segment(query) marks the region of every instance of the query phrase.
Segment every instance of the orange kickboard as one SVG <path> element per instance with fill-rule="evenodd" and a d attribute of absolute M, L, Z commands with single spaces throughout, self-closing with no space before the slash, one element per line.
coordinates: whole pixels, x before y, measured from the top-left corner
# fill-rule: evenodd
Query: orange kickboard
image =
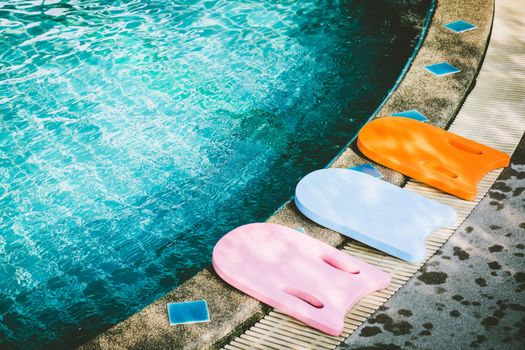
<path fill-rule="evenodd" d="M 474 200 L 477 194 L 477 184 L 482 177 L 491 170 L 508 166 L 510 161 L 510 156 L 502 152 L 431 125 L 408 118 L 398 117 L 385 117 L 374 120 L 363 127 L 359 133 L 357 144 L 359 149 L 364 155 L 378 163 L 432 186 L 463 199 Z"/>

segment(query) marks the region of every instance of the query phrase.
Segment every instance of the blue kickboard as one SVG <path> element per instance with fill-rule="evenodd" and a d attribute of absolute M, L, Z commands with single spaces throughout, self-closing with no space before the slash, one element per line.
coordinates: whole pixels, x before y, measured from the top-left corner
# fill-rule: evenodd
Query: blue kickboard
<path fill-rule="evenodd" d="M 446 28 L 456 33 L 460 33 L 471 30 L 477 28 L 476 26 L 463 20 L 458 20 L 444 25 L 442 25 Z"/>
<path fill-rule="evenodd" d="M 167 307 L 170 325 L 185 324 L 205 322 L 209 322 L 210 321 L 207 303 L 205 300 L 200 300 L 196 301 L 173 303 L 168 303 Z"/>
<path fill-rule="evenodd" d="M 365 164 L 356 166 L 347 169 L 351 170 L 361 172 L 375 177 L 380 179 L 384 177 L 382 173 L 375 167 L 371 164 Z"/>
<path fill-rule="evenodd" d="M 300 180 L 296 188 L 295 202 L 299 210 L 314 222 L 389 254 L 412 263 L 417 263 L 423 260 L 426 252 L 425 242 L 428 235 L 439 228 L 453 225 L 456 220 L 456 212 L 453 208 L 362 173 L 345 169 L 323 169 L 312 172 Z"/>
<path fill-rule="evenodd" d="M 436 64 L 425 66 L 425 70 L 426 69 L 433 74 L 437 76 L 441 76 L 448 75 L 460 72 L 460 69 L 447 62 L 442 62 Z"/>
<path fill-rule="evenodd" d="M 414 110 L 409 110 L 400 112 L 393 114 L 392 115 L 392 116 L 396 116 L 410 118 L 419 121 L 424 122 L 428 121 L 428 118 L 423 115 L 422 113 L 417 110 L 413 109 Z"/>

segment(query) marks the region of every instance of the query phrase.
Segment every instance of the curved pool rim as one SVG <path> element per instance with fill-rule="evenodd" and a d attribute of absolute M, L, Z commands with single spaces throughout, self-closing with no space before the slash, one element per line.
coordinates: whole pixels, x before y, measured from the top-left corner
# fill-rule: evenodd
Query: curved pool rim
<path fill-rule="evenodd" d="M 226 345 L 233 338 L 265 316 L 269 309 L 255 300 L 237 293 L 220 281 L 209 268 L 204 270 L 162 298 L 126 320 L 116 325 L 81 347 L 83 349 L 110 349 L 112 345 L 123 348 L 146 344 L 157 346 L 202 348 L 207 347 L 217 348 Z M 415 105 L 419 106 L 432 101 L 429 96 L 420 94 L 406 95 L 406 90 L 413 92 L 421 90 L 425 92 L 434 91 L 446 100 L 443 104 L 426 108 L 432 110 L 430 123 L 443 128 L 452 120 L 459 110 L 466 96 L 474 84 L 487 48 L 494 11 L 494 1 L 488 1 L 480 7 L 476 1 L 446 0 L 438 2 L 427 40 L 422 43 L 415 63 L 408 72 L 405 80 L 384 104 L 383 114 L 390 113 L 394 109 L 408 105 Z M 176 330 L 157 329 L 165 319 L 165 302 L 186 300 L 192 298 L 207 298 L 220 303 L 221 311 L 216 317 L 219 321 L 214 325 L 208 326 L 202 323 L 200 327 L 181 327 Z M 457 18 L 458 15 L 473 19 L 484 25 L 465 38 L 461 36 L 460 43 L 472 45 L 476 52 L 470 60 L 456 53 L 449 47 L 433 45 L 438 40 L 452 41 L 446 32 L 441 29 L 440 25 Z M 430 78 L 425 76 L 420 80 L 423 65 L 435 60 L 436 56 L 451 56 L 467 72 L 455 81 L 447 78 L 442 89 L 436 90 L 429 87 Z M 344 243 L 338 235 L 329 233 L 314 227 L 307 227 L 291 206 L 283 206 L 281 211 L 268 220 L 288 225 L 303 224 L 307 229 L 307 233 L 333 246 L 340 246 Z M 346 154 L 341 153 L 341 158 L 333 162 L 334 166 L 345 167 L 360 164 L 363 160 L 354 154 L 352 149 L 348 149 Z M 399 185 L 406 180 L 401 176 L 385 173 L 386 180 Z M 459 89 L 442 90 L 459 86 Z M 208 291 L 202 291 L 204 285 Z M 239 311 L 241 305 L 244 312 Z M 151 326 L 153 321 L 157 326 Z"/>
<path fill-rule="evenodd" d="M 387 96 L 383 98 L 383 102 L 381 103 L 384 103 L 384 100 L 391 94 L 394 89 L 395 88 L 390 88 L 390 89 L 387 94 Z M 399 76 L 396 81 L 396 85 L 397 84 L 403 79 L 401 78 L 403 77 Z M 411 60 L 416 55 L 414 54 L 416 53 L 412 52 Z M 406 64 L 405 67 L 404 72 L 408 68 Z M 422 38 L 419 38 L 419 44 L 422 40 Z M 431 0 L 432 4 L 433 4 L 436 2 Z M 427 12 L 427 20 L 429 16 Z M 338 157 L 336 155 L 336 157 L 334 159 Z M 406 53 L 409 54 L 409 52 Z M 395 71 L 394 75 L 396 73 Z M 412 51 L 414 50 L 409 50 Z M 373 109 L 373 106 L 372 107 Z M 271 218 L 271 215 L 270 216 Z"/>
<path fill-rule="evenodd" d="M 244 298 L 234 291 L 229 290 L 217 280 L 216 276 L 210 268 L 206 268 L 195 276 L 181 285 L 165 296 L 128 319 L 116 325 L 82 347 L 86 349 L 104 348 L 109 345 L 108 340 L 117 340 L 116 338 L 132 330 L 134 324 L 142 323 L 153 317 L 157 320 L 162 316 L 163 309 L 158 306 L 164 302 L 176 300 L 184 300 L 195 294 L 204 285 L 209 285 L 210 289 L 218 288 L 224 292 L 221 299 L 231 302 L 228 297 L 241 299 L 244 306 L 251 310 L 250 315 L 242 315 L 241 326 L 232 324 L 226 334 L 220 336 L 211 328 L 201 331 L 184 327 L 180 332 L 181 338 L 192 337 L 187 339 L 181 339 L 179 344 L 189 344 L 194 341 L 196 336 L 212 332 L 211 338 L 216 339 L 205 343 L 214 347 L 227 344 L 230 339 L 241 331 L 248 328 L 265 314 L 269 309 L 261 304 L 246 297 Z M 456 7 L 465 9 L 472 6 L 472 1 L 463 2 L 452 0 L 442 3 L 432 2 L 434 6 L 431 15 L 427 16 L 424 33 L 419 40 L 418 44 L 393 87 L 367 121 L 374 119 L 392 98 L 409 72 L 412 78 L 421 71 L 420 65 L 412 66 L 415 60 L 421 52 L 422 47 L 429 51 L 452 52 L 449 48 L 435 48 L 428 44 L 426 40 L 430 30 L 441 32 L 440 23 L 433 23 L 436 8 L 450 16 L 455 14 L 449 9 L 442 10 L 448 3 L 455 3 Z M 490 30 L 484 29 L 479 38 L 475 39 L 476 48 L 482 52 L 477 54 L 475 64 L 467 68 L 471 71 L 462 82 L 462 91 L 450 92 L 449 97 L 450 106 L 436 108 L 436 118 L 430 122 L 442 127 L 447 124 L 453 119 L 474 83 L 482 62 L 487 47 Z M 287 202 L 267 220 L 272 222 L 279 221 L 285 224 L 292 223 L 294 219 L 287 219 L 285 215 L 294 214 L 292 208 L 286 208 Z M 318 232 L 307 231 L 307 233 L 334 246 L 340 246 L 342 242 L 337 238 L 327 236 Z M 337 156 L 326 167 L 341 165 L 334 165 L 343 155 L 355 139 L 354 136 Z M 492 23 L 493 2 L 491 1 L 484 5 L 485 12 L 491 11 L 490 27 Z M 399 184 L 405 180 L 387 175 L 388 181 Z M 407 82 L 411 88 L 420 87 L 418 82 Z M 429 99 L 418 95 L 415 100 L 419 102 Z M 421 55 L 426 60 L 433 57 L 426 52 Z M 167 334 L 162 335 L 160 331 L 153 339 L 158 340 Z M 351 159 L 345 163 L 355 164 L 355 160 Z M 463 10 L 467 13 L 475 10 Z M 440 111 L 444 115 L 438 115 Z M 281 214 L 278 218 L 274 216 Z"/>

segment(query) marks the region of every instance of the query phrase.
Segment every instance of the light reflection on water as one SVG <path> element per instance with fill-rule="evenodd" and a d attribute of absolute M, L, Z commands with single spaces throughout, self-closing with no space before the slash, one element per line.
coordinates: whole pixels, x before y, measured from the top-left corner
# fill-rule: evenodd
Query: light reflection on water
<path fill-rule="evenodd" d="M 40 347 L 56 340 L 65 348 L 126 317 L 170 290 L 208 264 L 214 243 L 225 233 L 239 224 L 263 220 L 291 196 L 297 180 L 309 171 L 324 166 L 355 133 L 390 88 L 409 55 L 429 1 L 408 7 L 395 1 L 229 1 L 40 1 L 0 1 L 0 334 L 0 343 L 16 347 Z"/>

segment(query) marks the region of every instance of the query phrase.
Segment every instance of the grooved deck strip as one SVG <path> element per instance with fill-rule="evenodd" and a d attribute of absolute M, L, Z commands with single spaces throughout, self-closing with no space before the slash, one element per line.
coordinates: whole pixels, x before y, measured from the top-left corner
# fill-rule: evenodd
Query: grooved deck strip
<path fill-rule="evenodd" d="M 510 154 L 514 151 L 525 130 L 525 55 L 523 51 L 524 43 L 522 37 L 525 30 L 525 1 L 497 0 L 492 35 L 484 63 L 477 79 L 477 84 L 468 97 L 449 129 L 450 131 Z M 372 294 L 362 299 L 347 315 L 345 322 L 345 329 L 341 337 L 335 337 L 324 334 L 309 327 L 294 319 L 276 311 L 272 311 L 243 334 L 224 347 L 229 350 L 248 349 L 333 349 L 355 330 L 389 298 L 406 283 L 423 264 L 413 265 L 395 258 L 355 241 L 351 241 L 343 247 L 343 251 L 366 261 L 392 274 L 392 283 L 388 288 Z M 458 219 L 455 225 L 437 231 L 431 234 L 426 242 L 427 252 L 425 261 L 429 259 L 450 237 L 486 194 L 501 172 L 501 169 L 489 172 L 478 184 L 478 194 L 476 199 L 470 202 L 452 196 L 411 179 L 403 188 L 454 207 L 458 213 Z"/>

